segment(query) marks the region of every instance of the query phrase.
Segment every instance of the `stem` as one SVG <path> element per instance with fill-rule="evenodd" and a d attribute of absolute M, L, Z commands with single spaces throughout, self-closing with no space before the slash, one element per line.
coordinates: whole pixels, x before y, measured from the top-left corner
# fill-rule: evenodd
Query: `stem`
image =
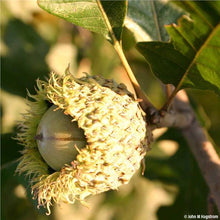
<path fill-rule="evenodd" d="M 100 0 L 97 0 L 97 4 L 102 14 L 112 40 L 114 48 L 116 51 L 122 63 L 131 82 L 133 86 L 135 91 L 138 98 L 142 100 L 140 103 L 141 107 L 145 110 L 150 107 L 154 108 L 153 107 L 152 103 L 151 103 L 143 92 L 129 64 L 128 63 L 123 51 L 122 47 L 120 43 L 116 38 L 111 25 L 107 16 L 104 9 L 103 8 L 101 3 Z"/>
<path fill-rule="evenodd" d="M 171 96 L 169 95 L 171 95 L 173 90 L 173 86 L 170 84 L 166 84 L 166 88 L 165 86 L 166 90 L 166 94 L 167 98 Z"/>
<path fill-rule="evenodd" d="M 114 44 L 114 47 L 124 67 L 131 82 L 137 95 L 137 97 L 141 99 L 142 101 L 140 103 L 143 109 L 147 109 L 149 107 L 153 107 L 152 103 L 151 103 L 143 92 L 138 82 L 135 77 L 133 72 L 129 64 L 128 63 L 121 46 L 117 40 Z"/>
<path fill-rule="evenodd" d="M 182 132 L 194 156 L 197 161 L 200 168 L 202 174 L 209 188 L 219 212 L 220 212 L 220 159 L 212 143 L 209 139 L 208 135 L 205 129 L 201 127 L 201 126 L 195 116 L 195 120 L 192 122 L 191 126 L 186 129 L 183 129 Z M 177 94 L 178 101 L 177 105 L 183 105 L 183 102 L 187 106 L 192 115 L 195 115 L 190 105 L 189 106 L 189 101 L 187 96 L 184 90 Z"/>
<path fill-rule="evenodd" d="M 151 129 L 153 130 L 157 128 L 170 127 L 175 127 L 179 129 L 185 129 L 191 126 L 191 125 L 195 119 L 194 115 L 191 114 L 191 112 L 187 111 L 177 112 L 179 111 L 165 112 L 154 112 L 154 115 L 151 116 L 150 119 L 151 124 L 150 125 Z"/>
<path fill-rule="evenodd" d="M 174 99 L 179 89 L 177 86 L 168 98 L 166 102 L 162 108 L 161 109 L 161 110 L 166 111 L 167 111 L 170 105 Z"/>
<path fill-rule="evenodd" d="M 209 188 L 217 207 L 220 213 L 220 160 L 212 144 L 208 139 L 208 137 L 206 133 L 203 129 L 198 123 L 196 120 L 189 129 L 183 131 L 183 134 L 188 143 L 189 146 L 194 156 L 197 161 L 200 168 L 202 174 Z"/>
<path fill-rule="evenodd" d="M 177 95 L 175 100 L 174 105 L 176 112 L 166 112 L 162 111 L 163 115 L 161 116 L 157 113 L 157 119 L 158 123 L 152 126 L 152 128 L 166 126 L 172 126 L 177 127 L 182 129 L 183 136 L 184 136 L 188 143 L 188 145 L 196 160 L 200 168 L 202 174 L 209 188 L 214 201 L 219 211 L 220 211 L 220 159 L 214 147 L 209 138 L 205 129 L 201 127 L 190 105 L 189 106 L 189 101 L 187 96 L 184 90 L 181 90 Z"/>

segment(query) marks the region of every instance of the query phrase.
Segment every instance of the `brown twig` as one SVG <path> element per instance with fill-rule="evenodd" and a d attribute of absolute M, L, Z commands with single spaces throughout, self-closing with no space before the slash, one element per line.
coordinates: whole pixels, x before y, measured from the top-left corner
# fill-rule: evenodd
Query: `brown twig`
<path fill-rule="evenodd" d="M 212 195 L 217 207 L 220 213 L 220 160 L 218 155 L 206 132 L 201 126 L 197 120 L 194 120 L 190 127 L 187 127 L 189 128 L 183 130 L 183 134 L 188 143 L 189 146 L 194 156 L 197 161 L 201 171 L 204 177 Z"/>
<path fill-rule="evenodd" d="M 210 189 L 210 191 L 216 204 L 219 211 L 220 213 L 220 160 L 212 144 L 208 139 L 207 135 L 197 121 L 195 121 L 189 129 L 183 131 L 183 134 L 187 141 L 191 150 L 194 155 L 194 156 L 197 161 L 203 175 Z"/>
<path fill-rule="evenodd" d="M 190 106 L 188 98 L 185 92 L 182 89 L 177 95 L 175 99 L 174 106 L 175 107 L 173 112 L 167 112 L 163 111 L 159 113 L 154 113 L 152 118 L 155 124 L 152 125 L 152 129 L 159 127 L 174 127 L 181 128 L 183 134 L 200 168 L 202 174 L 209 188 L 214 201 L 220 213 L 220 159 L 215 149 L 208 136 L 206 131 L 201 126 L 196 118 L 195 114 Z"/>

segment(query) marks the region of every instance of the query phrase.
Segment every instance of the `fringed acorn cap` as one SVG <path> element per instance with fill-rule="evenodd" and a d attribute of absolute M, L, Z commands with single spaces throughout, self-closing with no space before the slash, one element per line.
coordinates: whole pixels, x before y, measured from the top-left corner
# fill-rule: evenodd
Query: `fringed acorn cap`
<path fill-rule="evenodd" d="M 30 178 L 33 196 L 38 199 L 38 205 L 47 207 L 49 213 L 53 201 L 57 203 L 65 202 L 72 203 L 76 200 L 83 202 L 87 196 L 97 194 L 112 189 L 117 189 L 120 185 L 128 183 L 135 171 L 139 169 L 141 160 L 144 158 L 147 147 L 147 132 L 144 114 L 139 105 L 131 93 L 127 90 L 125 85 L 116 83 L 112 80 L 107 80 L 100 77 L 87 75 L 84 77 L 77 79 L 68 72 L 63 76 L 58 76 L 52 72 L 48 82 L 37 80 L 38 91 L 36 95 L 29 95 L 34 101 L 27 101 L 30 109 L 24 118 L 18 138 L 21 144 L 25 146 L 21 160 L 17 168 L 17 172 L 21 173 L 25 172 Z M 37 141 L 38 137 L 37 130 L 42 117 L 51 105 L 55 105 L 57 109 L 61 109 L 65 115 L 71 116 L 71 120 L 77 122 L 79 128 L 83 130 L 86 140 L 86 146 L 78 148 L 77 145 L 72 147 L 77 149 L 77 156 L 73 156 L 72 161 L 68 164 L 63 164 L 63 167 L 56 171 L 51 169 L 42 157 L 38 149 Z"/>

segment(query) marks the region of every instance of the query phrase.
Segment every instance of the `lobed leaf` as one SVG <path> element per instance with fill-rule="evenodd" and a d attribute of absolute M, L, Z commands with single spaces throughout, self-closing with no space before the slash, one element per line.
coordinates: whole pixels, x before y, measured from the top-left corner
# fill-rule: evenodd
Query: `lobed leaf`
<path fill-rule="evenodd" d="M 209 89 L 214 91 L 218 94 L 220 94 L 220 2 L 214 2 L 206 1 L 208 2 L 186 1 L 180 1 L 176 3 L 189 13 L 191 17 L 184 16 L 179 20 L 178 25 L 173 24 L 166 27 L 166 28 L 171 38 L 171 43 L 153 42 L 141 42 L 136 45 L 138 49 L 151 65 L 152 70 L 156 75 L 160 79 L 165 83 L 170 83 L 175 85 L 177 90 L 184 88 Z"/>

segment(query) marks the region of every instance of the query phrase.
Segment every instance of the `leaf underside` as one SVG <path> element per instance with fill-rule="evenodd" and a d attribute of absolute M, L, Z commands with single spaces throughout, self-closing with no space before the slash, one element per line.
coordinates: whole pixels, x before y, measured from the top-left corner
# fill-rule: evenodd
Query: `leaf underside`
<path fill-rule="evenodd" d="M 166 28 L 171 38 L 171 43 L 157 42 L 141 42 L 136 45 L 138 49 L 150 64 L 153 72 L 155 73 L 157 77 L 167 84 L 170 83 L 175 85 L 177 89 L 186 88 L 208 89 L 214 91 L 220 95 L 220 2 L 204 1 L 199 2 L 195 1 L 180 1 L 176 3 L 185 10 L 190 13 L 190 17 L 184 16 L 178 21 L 178 25 L 172 24 L 166 27 Z"/>

